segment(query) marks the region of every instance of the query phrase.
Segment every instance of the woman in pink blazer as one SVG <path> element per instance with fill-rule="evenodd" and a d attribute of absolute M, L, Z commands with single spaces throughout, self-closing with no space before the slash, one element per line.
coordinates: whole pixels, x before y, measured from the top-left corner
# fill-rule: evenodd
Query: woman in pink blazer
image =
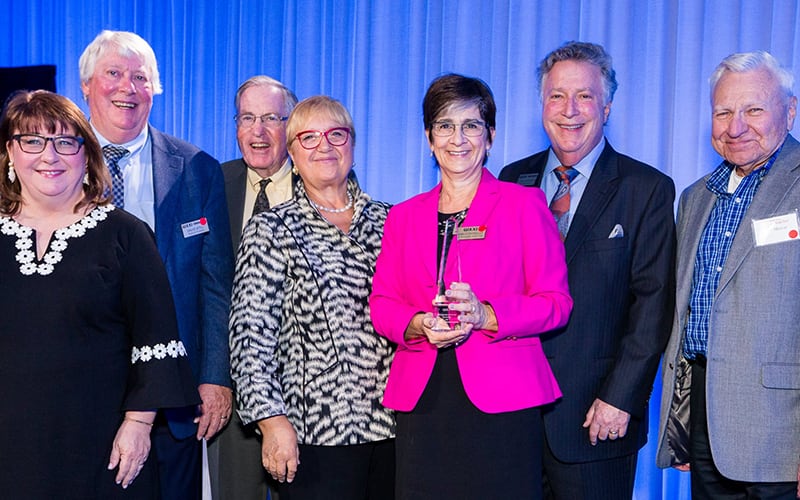
<path fill-rule="evenodd" d="M 495 132 L 495 105 L 491 91 L 482 80 L 451 74 L 436 78 L 428 90 L 423 103 L 424 124 L 432 153 L 441 171 L 442 182 L 433 189 L 394 207 L 387 218 L 370 299 L 371 316 L 377 332 L 398 344 L 382 404 L 397 410 L 397 499 L 541 498 L 541 424 L 538 408 L 562 396 L 541 348 L 538 334 L 565 325 L 571 310 L 563 245 L 542 191 L 499 181 L 484 167 Z M 454 327 L 433 314 L 432 300 L 440 291 L 437 287 L 438 268 L 442 247 L 450 245 L 443 276 Z M 458 222 L 454 237 L 448 239 L 443 228 L 449 220 Z"/>

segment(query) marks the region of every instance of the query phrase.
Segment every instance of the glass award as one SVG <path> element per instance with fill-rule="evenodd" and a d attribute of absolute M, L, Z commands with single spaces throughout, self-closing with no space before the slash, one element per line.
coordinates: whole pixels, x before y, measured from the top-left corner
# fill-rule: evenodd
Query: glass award
<path fill-rule="evenodd" d="M 445 294 L 446 289 L 444 277 L 447 258 L 452 242 L 458 222 L 455 217 L 450 217 L 445 222 L 443 239 L 439 259 L 436 288 L 436 295 L 433 300 L 433 314 L 437 321 L 432 329 L 439 331 L 453 330 L 458 328 L 458 311 L 450 311 L 448 306 L 449 302 Z"/>

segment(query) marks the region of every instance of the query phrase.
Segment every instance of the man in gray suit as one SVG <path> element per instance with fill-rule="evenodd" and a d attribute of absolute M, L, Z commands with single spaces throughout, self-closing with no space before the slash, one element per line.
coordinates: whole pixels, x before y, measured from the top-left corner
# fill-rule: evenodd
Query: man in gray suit
<path fill-rule="evenodd" d="M 800 218 L 800 144 L 788 134 L 795 120 L 797 99 L 792 92 L 793 77 L 766 51 L 731 55 L 722 61 L 710 78 L 712 110 L 712 146 L 725 160 L 711 173 L 686 189 L 679 203 L 676 311 L 671 337 L 663 362 L 663 387 L 657 465 L 691 471 L 692 499 L 744 498 L 796 499 L 800 457 L 800 308 L 797 295 L 800 290 Z"/>
<path fill-rule="evenodd" d="M 296 95 L 280 82 L 267 76 L 258 75 L 249 79 L 240 86 L 235 97 L 237 140 L 243 158 L 227 162 L 222 164 L 231 230 L 231 242 L 235 253 L 239 245 L 242 229 L 252 215 L 288 200 L 293 195 L 293 179 L 291 163 L 287 153 L 285 127 L 289 114 L 297 103 Z M 275 491 L 268 487 L 270 480 L 262 465 L 261 454 L 261 440 L 253 428 L 245 428 L 234 410 L 230 424 L 209 445 L 209 468 L 213 500 L 265 500 L 269 488 L 272 500 L 277 498 Z"/>

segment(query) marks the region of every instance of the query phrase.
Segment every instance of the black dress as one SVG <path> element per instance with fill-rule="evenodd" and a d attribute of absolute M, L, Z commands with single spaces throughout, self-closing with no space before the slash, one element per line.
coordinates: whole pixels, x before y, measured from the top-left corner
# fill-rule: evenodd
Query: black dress
<path fill-rule="evenodd" d="M 111 207 L 96 208 L 73 225 L 57 231 L 50 240 L 47 252 L 41 262 L 35 259 L 35 232 L 4 216 L 0 218 L 0 430 L 0 497 L 12 499 L 73 499 L 155 498 L 158 494 L 153 460 L 148 460 L 142 473 L 126 491 L 113 482 L 117 471 L 107 469 L 113 440 L 126 410 L 143 410 L 199 404 L 183 344 L 178 339 L 174 308 L 165 271 L 148 227 L 129 214 Z"/>
<path fill-rule="evenodd" d="M 530 408 L 509 412 L 490 414 L 482 412 L 470 400 L 463 386 L 454 347 L 439 349 L 432 373 L 420 398 L 411 412 L 397 412 L 396 462 L 396 500 L 504 500 L 519 499 L 534 500 L 542 498 L 542 476 L 541 453 L 543 442 L 540 408 Z M 467 210 L 454 214 L 439 213 L 439 255 L 444 241 L 443 222 L 452 217 L 462 222 Z"/>

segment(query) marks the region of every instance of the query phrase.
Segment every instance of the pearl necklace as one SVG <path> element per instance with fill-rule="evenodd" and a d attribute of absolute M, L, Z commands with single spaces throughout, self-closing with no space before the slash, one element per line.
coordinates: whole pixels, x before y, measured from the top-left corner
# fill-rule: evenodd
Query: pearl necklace
<path fill-rule="evenodd" d="M 312 200 L 308 197 L 309 202 L 312 206 L 318 210 L 327 212 L 332 213 L 341 213 L 345 212 L 350 209 L 353 205 L 353 198 L 352 194 L 348 191 L 347 193 L 348 201 L 344 207 L 340 208 L 329 208 L 318 204 Z"/>
<path fill-rule="evenodd" d="M 36 273 L 43 276 L 51 274 L 54 269 L 54 265 L 62 260 L 62 254 L 67 248 L 69 238 L 75 238 L 83 236 L 90 229 L 96 227 L 99 222 L 107 218 L 107 213 L 115 208 L 110 205 L 95 208 L 88 214 L 68 227 L 59 229 L 54 232 L 54 239 L 50 245 L 48 250 L 44 255 L 40 264 L 35 263 L 35 247 L 32 237 L 33 229 L 20 224 L 12 218 L 0 218 L 0 233 L 7 235 L 13 235 L 17 237 L 16 247 L 18 251 L 16 255 L 16 261 L 20 263 L 20 272 L 24 275 L 28 276 Z"/>

